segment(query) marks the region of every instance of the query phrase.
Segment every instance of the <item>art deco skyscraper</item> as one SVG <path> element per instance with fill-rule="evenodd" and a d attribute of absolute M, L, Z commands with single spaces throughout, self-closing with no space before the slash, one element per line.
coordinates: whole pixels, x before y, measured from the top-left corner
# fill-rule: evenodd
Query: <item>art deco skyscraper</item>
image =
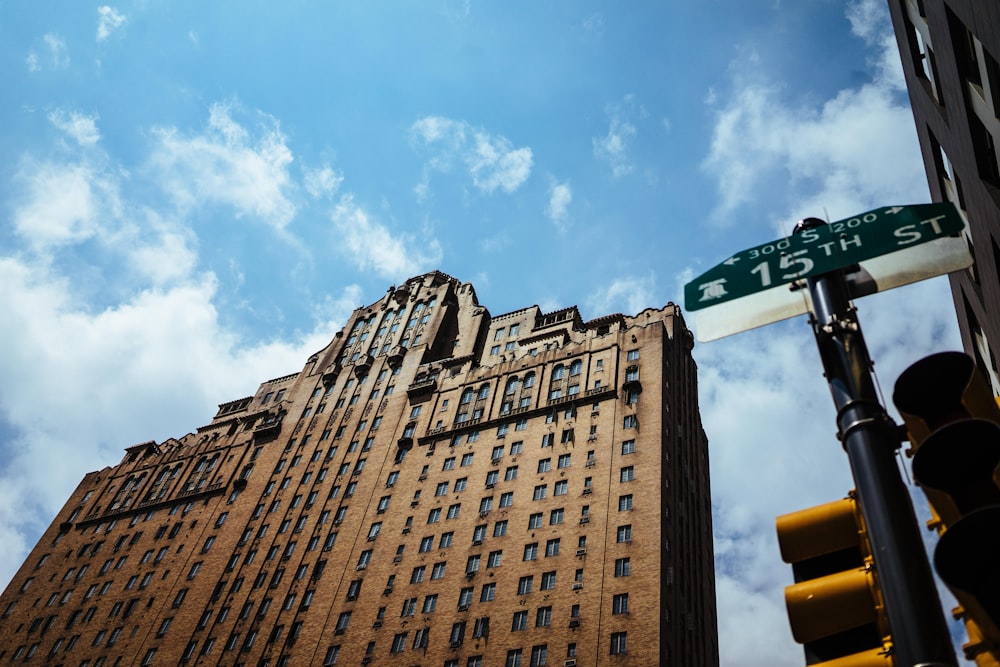
<path fill-rule="evenodd" d="M 254 395 L 222 404 L 212 422 L 181 438 L 133 445 L 118 465 L 87 474 L 0 598 L 0 660 L 58 665 L 416 665 L 453 667 L 503 665 L 718 665 L 707 442 L 699 417 L 692 339 L 675 305 L 583 322 L 575 307 L 544 314 L 536 305 L 494 317 L 478 303 L 473 286 L 435 271 L 392 288 L 378 302 L 355 311 L 344 329 L 299 372 L 264 382 Z"/>

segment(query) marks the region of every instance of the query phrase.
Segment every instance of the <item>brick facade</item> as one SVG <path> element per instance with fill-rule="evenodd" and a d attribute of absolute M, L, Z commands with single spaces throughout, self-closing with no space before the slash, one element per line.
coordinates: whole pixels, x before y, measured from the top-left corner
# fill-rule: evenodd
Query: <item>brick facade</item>
<path fill-rule="evenodd" d="M 675 305 L 583 322 L 575 307 L 545 314 L 536 306 L 494 317 L 478 303 L 472 286 L 436 272 L 410 279 L 370 306 L 357 309 L 341 332 L 297 373 L 263 383 L 254 396 L 222 404 L 212 422 L 181 438 L 134 445 L 118 465 L 87 474 L 0 598 L 0 661 L 61 665 L 380 665 L 653 665 L 716 666 L 718 661 L 707 441 L 700 423 L 692 339 Z"/>

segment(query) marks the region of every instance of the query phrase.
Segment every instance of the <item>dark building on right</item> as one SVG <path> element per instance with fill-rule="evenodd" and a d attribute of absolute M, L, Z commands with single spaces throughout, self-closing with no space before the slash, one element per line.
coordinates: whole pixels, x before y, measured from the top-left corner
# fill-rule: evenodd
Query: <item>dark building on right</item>
<path fill-rule="evenodd" d="M 932 198 L 936 201 L 953 202 L 967 222 L 966 240 L 976 261 L 969 269 L 951 274 L 951 286 L 965 351 L 973 356 L 996 396 L 1000 394 L 1000 376 L 996 355 L 1000 347 L 1000 142 L 1000 3 L 993 0 L 888 0 Z"/>

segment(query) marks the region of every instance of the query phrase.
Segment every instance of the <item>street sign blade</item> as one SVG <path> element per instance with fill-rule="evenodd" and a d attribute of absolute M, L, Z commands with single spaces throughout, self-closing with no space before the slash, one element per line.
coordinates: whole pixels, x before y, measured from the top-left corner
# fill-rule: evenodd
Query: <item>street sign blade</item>
<path fill-rule="evenodd" d="M 941 275 L 969 268 L 974 262 L 964 236 L 940 238 L 928 243 L 869 259 L 861 263 L 862 273 L 874 278 L 875 289 L 871 290 L 856 283 L 852 278 L 853 274 L 848 276 L 851 287 L 851 298 L 857 298 L 876 292 L 880 292 Z"/>
<path fill-rule="evenodd" d="M 693 313 L 693 319 L 696 337 L 699 342 L 708 342 L 803 314 L 811 310 L 811 302 L 808 291 L 804 289 L 792 291 L 788 285 L 781 286 L 752 294 L 727 302 L 723 305 L 699 310 Z"/>
<path fill-rule="evenodd" d="M 846 267 L 880 256 L 915 247 L 961 232 L 965 223 L 951 203 L 937 203 L 906 206 L 884 207 L 826 225 L 807 229 L 798 234 L 737 253 L 685 286 L 685 307 L 689 312 L 711 307 L 779 286 Z"/>
<path fill-rule="evenodd" d="M 698 341 L 706 342 L 809 312 L 812 308 L 807 289 L 798 289 L 808 278 L 840 269 L 849 269 L 846 279 L 852 299 L 970 267 L 973 261 L 963 234 L 964 221 L 951 203 L 878 208 L 850 219 L 806 230 L 800 234 L 737 253 L 685 286 L 685 308 L 693 312 Z"/>

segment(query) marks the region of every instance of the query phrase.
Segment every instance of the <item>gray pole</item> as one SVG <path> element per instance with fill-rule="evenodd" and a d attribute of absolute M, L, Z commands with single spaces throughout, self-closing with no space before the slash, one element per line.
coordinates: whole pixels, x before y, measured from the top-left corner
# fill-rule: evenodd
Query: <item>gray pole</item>
<path fill-rule="evenodd" d="M 813 328 L 825 373 L 837 411 L 838 432 L 848 456 L 871 546 L 877 576 L 884 599 L 893 642 L 895 663 L 898 667 L 933 666 L 957 666 L 956 659 L 910 498 L 902 480 L 893 454 L 900 441 L 895 426 L 879 402 L 870 371 L 870 360 L 843 273 L 839 271 L 807 279 L 814 307 Z"/>

